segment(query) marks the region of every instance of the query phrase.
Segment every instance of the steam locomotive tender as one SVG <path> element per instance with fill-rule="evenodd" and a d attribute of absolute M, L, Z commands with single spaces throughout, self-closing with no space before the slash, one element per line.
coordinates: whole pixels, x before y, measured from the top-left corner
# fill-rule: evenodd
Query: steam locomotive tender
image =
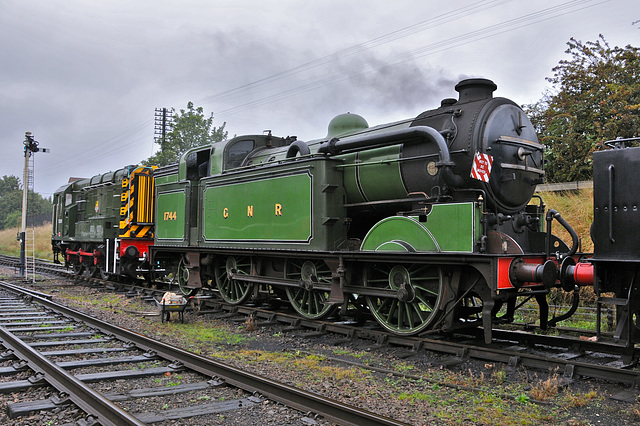
<path fill-rule="evenodd" d="M 372 127 L 359 115 L 343 114 L 330 121 L 327 137 L 308 142 L 266 134 L 240 137 L 189 150 L 179 164 L 155 170 L 156 233 L 154 245 L 149 247 L 151 267 L 160 274 L 174 273 L 185 295 L 204 287 L 217 288 L 225 301 L 236 304 L 271 297 L 286 298 L 300 315 L 307 318 L 322 318 L 353 305 L 371 313 L 383 327 L 395 333 L 409 335 L 429 329 L 449 330 L 482 324 L 487 342 L 491 340 L 491 323 L 504 305 L 502 320 L 512 320 L 517 296 L 534 296 L 540 306 L 542 328 L 547 327 L 547 294 L 551 288 L 563 286 L 571 292 L 579 285 L 592 285 L 594 272 L 591 263 L 577 263 L 578 236 L 556 211 L 548 211 L 538 197 L 530 204 L 537 184 L 543 182 L 543 148 L 530 121 L 519 106 L 508 99 L 492 97 L 497 85 L 486 79 L 470 79 L 458 83 L 459 99 L 445 99 L 439 108 L 425 112 L 413 119 Z M 554 220 L 569 231 L 573 239 L 571 248 L 551 233 Z"/>

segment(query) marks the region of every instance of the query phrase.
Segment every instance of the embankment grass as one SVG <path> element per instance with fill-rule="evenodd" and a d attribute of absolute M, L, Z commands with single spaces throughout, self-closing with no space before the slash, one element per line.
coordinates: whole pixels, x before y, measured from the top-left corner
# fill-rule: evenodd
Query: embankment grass
<path fill-rule="evenodd" d="M 42 259 L 53 260 L 51 248 L 51 238 L 52 228 L 50 222 L 41 226 L 27 229 L 27 256 L 32 256 L 32 246 L 30 242 L 31 230 L 33 228 L 35 239 L 35 257 Z M 19 256 L 20 252 L 20 244 L 17 239 L 17 235 L 20 231 L 19 228 L 0 230 L 0 253 L 13 256 Z"/>
<path fill-rule="evenodd" d="M 581 240 L 582 248 L 582 252 L 593 252 L 593 243 L 590 236 L 590 228 L 593 221 L 593 189 L 586 189 L 577 191 L 538 193 L 543 199 L 548 209 L 556 209 L 562 216 L 574 229 Z M 552 225 L 552 231 L 571 247 L 571 239 L 569 235 L 556 220 Z"/>

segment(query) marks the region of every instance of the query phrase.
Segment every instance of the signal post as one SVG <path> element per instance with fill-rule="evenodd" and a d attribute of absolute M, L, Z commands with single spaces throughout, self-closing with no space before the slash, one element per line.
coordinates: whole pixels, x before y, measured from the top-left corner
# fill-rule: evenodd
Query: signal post
<path fill-rule="evenodd" d="M 45 148 L 38 148 L 39 142 L 34 140 L 34 138 L 31 132 L 25 132 L 24 153 L 25 159 L 23 175 L 23 191 L 22 210 L 21 231 L 18 237 L 20 244 L 20 274 L 26 279 L 26 253 L 25 249 L 27 218 L 27 206 L 29 182 L 29 160 L 32 154 L 39 151 L 46 152 L 50 152 L 50 150 Z"/>

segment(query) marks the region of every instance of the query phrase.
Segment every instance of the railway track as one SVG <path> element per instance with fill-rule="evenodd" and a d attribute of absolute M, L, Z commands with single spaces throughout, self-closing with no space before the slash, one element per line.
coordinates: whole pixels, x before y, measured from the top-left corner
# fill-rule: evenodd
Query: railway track
<path fill-rule="evenodd" d="M 573 338 L 539 335 L 516 330 L 496 330 L 496 340 L 490 345 L 485 345 L 482 341 L 482 331 L 475 328 L 448 338 L 419 336 L 413 337 L 396 336 L 367 325 L 306 320 L 289 314 L 245 306 L 230 306 L 220 303 L 210 303 L 214 308 L 207 311 L 209 315 L 241 323 L 251 316 L 257 326 L 276 324 L 284 325 L 284 331 L 293 333 L 297 336 L 308 338 L 329 334 L 336 335 L 335 344 L 347 342 L 357 338 L 366 339 L 375 342 L 374 346 L 393 346 L 404 349 L 406 356 L 418 355 L 422 352 L 437 353 L 444 356 L 443 365 L 451 365 L 473 359 L 481 361 L 503 363 L 512 368 L 519 366 L 542 370 L 551 370 L 556 369 L 562 373 L 565 382 L 581 378 L 593 378 L 633 386 L 640 381 L 640 372 L 633 366 L 626 363 L 619 354 L 623 348 L 613 343 L 601 343 Z"/>
<path fill-rule="evenodd" d="M 562 375 L 564 384 L 581 378 L 603 380 L 628 386 L 630 391 L 617 394 L 615 398 L 630 401 L 635 399 L 633 388 L 640 380 L 640 372 L 635 364 L 630 364 L 628 348 L 615 343 L 610 333 L 603 336 L 602 341 L 594 341 L 594 335 L 585 330 L 579 331 L 589 337 L 585 339 L 563 335 L 536 334 L 534 326 L 522 324 L 511 329 L 499 328 L 494 331 L 495 339 L 491 345 L 483 344 L 482 329 L 461 330 L 450 337 L 428 333 L 413 337 L 397 336 L 380 329 L 375 322 L 349 321 L 320 321 L 301 318 L 296 314 L 251 306 L 236 306 L 227 304 L 215 298 L 205 298 L 198 313 L 237 323 L 246 323 L 250 317 L 257 327 L 276 325 L 281 326 L 283 331 L 302 338 L 311 338 L 329 335 L 335 336 L 334 345 L 358 339 L 364 339 L 374 342 L 373 347 L 391 346 L 402 349 L 405 356 L 416 356 L 422 353 L 435 353 L 443 357 L 442 365 L 450 366 L 472 360 L 503 363 L 512 369 L 520 366 L 538 370 L 558 370 Z M 139 287 L 127 290 L 146 298 L 151 290 Z"/>
<path fill-rule="evenodd" d="M 260 404 L 266 399 L 278 402 L 297 410 L 319 414 L 327 421 L 339 424 L 396 425 L 400 422 L 250 373 L 151 339 L 86 315 L 53 302 L 43 294 L 24 290 L 3 281 L 0 285 L 0 338 L 5 349 L 1 359 L 8 365 L 0 369 L 5 379 L 0 385 L 0 392 L 16 393 L 43 386 L 52 386 L 58 395 L 47 400 L 21 401 L 9 404 L 7 409 L 11 416 L 18 417 L 34 411 L 53 408 L 72 403 L 86 413 L 85 424 L 120 425 L 126 424 L 139 425 L 175 419 L 212 415 L 231 410 L 246 409 Z M 167 410 L 151 404 L 147 412 L 132 412 L 127 404 L 134 398 L 160 398 L 164 395 L 182 392 L 199 392 L 203 398 L 195 397 L 197 401 L 219 400 L 190 405 Z M 189 382 L 174 386 L 144 387 L 149 378 L 170 377 L 176 374 L 190 378 Z M 226 392 L 222 385 L 244 390 L 243 397 L 230 398 L 228 389 L 223 402 L 215 392 Z M 114 380 L 124 382 L 124 390 L 118 391 Z M 19 380 L 6 379 L 19 374 Z"/>
<path fill-rule="evenodd" d="M 330 334 L 336 335 L 335 344 L 358 338 L 370 340 L 377 346 L 389 345 L 404 349 L 407 356 L 416 355 L 423 351 L 440 354 L 445 357 L 445 364 L 450 365 L 471 359 L 507 364 L 511 369 L 519 366 L 544 370 L 555 369 L 561 372 L 565 383 L 582 377 L 599 379 L 631 386 L 640 383 L 640 373 L 630 362 L 638 358 L 637 349 L 626 348 L 616 343 L 610 334 L 604 334 L 602 341 L 594 341 L 594 335 L 585 330 L 575 330 L 589 338 L 583 338 L 532 333 L 536 328 L 524 323 L 520 329 L 499 328 L 494 331 L 495 340 L 489 347 L 482 342 L 481 329 L 461 330 L 452 337 L 447 338 L 431 333 L 413 337 L 396 336 L 380 329 L 376 324 L 359 321 L 320 321 L 301 318 L 286 312 L 252 306 L 231 306 L 214 297 L 206 297 L 199 300 L 200 306 L 199 313 L 236 322 L 245 322 L 249 317 L 258 326 L 281 325 L 284 331 L 308 338 Z M 145 288 L 133 285 L 100 282 L 112 290 L 123 291 L 142 297 L 156 297 L 166 290 Z M 621 399 L 629 397 L 629 395 L 621 395 Z M 96 284 L 101 281 L 90 280 Z"/>
<path fill-rule="evenodd" d="M 69 271 L 67 271 L 63 265 L 53 263 L 47 260 L 35 258 L 34 263 L 36 272 L 45 274 L 65 276 L 72 275 Z M 0 254 L 0 265 L 4 265 L 15 270 L 17 274 L 20 266 L 20 260 L 18 257 Z M 29 258 L 29 262 L 33 261 Z"/>

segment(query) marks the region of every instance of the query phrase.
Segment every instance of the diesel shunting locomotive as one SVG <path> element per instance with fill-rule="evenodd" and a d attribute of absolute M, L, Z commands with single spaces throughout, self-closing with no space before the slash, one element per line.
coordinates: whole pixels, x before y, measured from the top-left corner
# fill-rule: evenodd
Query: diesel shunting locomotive
<path fill-rule="evenodd" d="M 597 292 L 613 292 L 619 308 L 619 338 L 632 345 L 635 328 L 634 316 L 637 248 L 630 238 L 626 216 L 638 215 L 631 198 L 622 205 L 616 194 L 624 183 L 606 185 L 605 206 L 596 205 L 596 257 L 588 260 L 579 251 L 579 237 L 557 211 L 547 210 L 542 199 L 534 194 L 537 185 L 545 180 L 543 148 L 527 115 L 511 100 L 492 96 L 497 86 L 487 79 L 467 79 L 455 86 L 459 98 L 444 99 L 439 107 L 411 119 L 371 127 L 362 116 L 344 113 L 331 120 L 326 137 L 305 142 L 293 137 L 276 137 L 270 133 L 241 136 L 188 150 L 176 164 L 160 168 L 129 167 L 63 186 L 55 194 L 53 249 L 77 272 L 155 279 L 168 276 L 176 280 L 184 294 L 193 294 L 202 288 L 212 288 L 230 304 L 272 299 L 285 300 L 304 318 L 319 319 L 354 306 L 374 317 L 385 329 L 408 336 L 430 329 L 452 331 L 462 327 L 483 326 L 485 341 L 491 341 L 492 321 L 512 321 L 518 297 L 534 297 L 540 308 L 540 324 L 543 329 L 572 313 L 548 320 L 547 294 L 555 287 L 574 293 L 580 285 L 596 286 Z M 627 249 L 623 271 L 609 266 L 620 243 Z M 570 245 L 553 235 L 554 226 L 564 227 L 571 237 Z M 608 179 L 625 179 L 618 163 Z M 609 152 L 622 163 L 627 157 L 620 148 Z M 599 239 L 608 240 L 606 254 L 598 255 Z"/>

